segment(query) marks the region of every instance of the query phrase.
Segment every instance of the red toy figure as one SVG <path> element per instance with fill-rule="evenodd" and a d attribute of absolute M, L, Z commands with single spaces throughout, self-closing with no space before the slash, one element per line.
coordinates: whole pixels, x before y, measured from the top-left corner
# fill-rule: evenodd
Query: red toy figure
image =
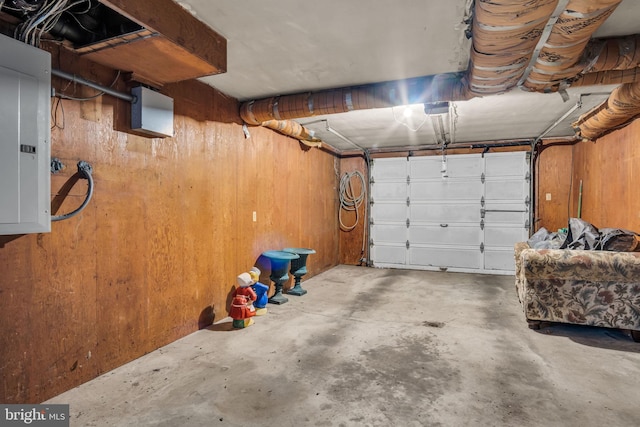
<path fill-rule="evenodd" d="M 251 287 L 252 279 L 249 273 L 242 273 L 236 278 L 239 286 L 232 294 L 233 297 L 229 314 L 233 321 L 233 328 L 244 328 L 253 324 L 254 322 L 252 318 L 255 314 L 255 309 L 253 303 L 257 297 L 255 292 Z"/>

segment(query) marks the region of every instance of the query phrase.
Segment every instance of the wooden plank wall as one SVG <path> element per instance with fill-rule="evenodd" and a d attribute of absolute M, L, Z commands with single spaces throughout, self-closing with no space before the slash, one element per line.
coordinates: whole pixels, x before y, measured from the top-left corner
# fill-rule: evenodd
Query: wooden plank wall
<path fill-rule="evenodd" d="M 570 209 L 570 190 L 572 155 L 573 146 L 569 145 L 554 145 L 542 150 L 536 163 L 535 180 L 535 194 L 534 198 L 536 207 L 534 223 L 536 231 L 543 227 L 550 231 L 556 231 L 560 228 L 567 227 Z M 575 216 L 575 210 L 570 214 Z"/>
<path fill-rule="evenodd" d="M 341 209 L 341 219 L 346 228 L 340 227 L 340 263 L 350 265 L 365 265 L 360 261 L 367 258 L 367 247 L 365 246 L 363 251 L 363 239 L 368 240 L 364 232 L 366 225 L 366 205 L 368 201 L 368 194 L 365 201 L 358 210 L 358 218 L 356 218 L 356 212 Z M 340 162 L 340 175 L 341 179 L 345 174 L 352 174 L 359 171 L 364 177 L 366 183 L 367 173 L 363 157 L 343 157 Z M 353 176 L 352 181 L 354 194 L 359 194 L 361 189 L 360 181 Z M 353 225 L 357 225 L 354 228 L 349 230 Z"/>
<path fill-rule="evenodd" d="M 338 264 L 337 184 L 335 157 L 317 149 L 303 150 L 299 142 L 263 128 L 251 128 L 251 139 L 245 139 L 237 113 L 238 103 L 201 83 L 194 81 L 166 86 L 162 91 L 175 98 L 175 138 L 151 139 L 116 131 L 117 122 L 128 117 L 128 104 L 106 96 L 82 103 L 64 100 L 54 111 L 59 127 L 52 131 L 52 155 L 60 158 L 68 169 L 52 178 L 52 196 L 57 196 L 72 181 L 78 159 L 93 164 L 96 191 L 86 210 L 70 220 L 54 223 L 51 233 L 0 237 L 0 403 L 40 402 L 227 316 L 227 306 L 236 276 L 257 263 L 262 269 L 261 281 L 270 285 L 268 269 L 260 255 L 263 251 L 291 246 L 314 248 L 318 253 L 309 257 L 307 279 Z M 115 72 L 55 54 L 56 67 L 73 70 L 79 75 L 109 85 Z M 88 184 L 80 179 L 68 192 L 57 213 L 69 212 L 81 203 Z M 92 92 L 56 81 L 56 87 L 77 95 Z"/>
<path fill-rule="evenodd" d="M 583 183 L 583 197 L 582 218 L 597 227 L 624 228 L 640 232 L 640 202 L 634 191 L 640 179 L 640 120 L 636 120 L 629 125 L 602 137 L 595 142 L 580 142 L 572 146 L 563 146 L 548 148 L 542 152 L 538 166 L 537 197 L 539 209 L 537 213 L 537 228 L 544 226 L 551 231 L 567 226 L 568 217 L 577 217 L 580 179 Z M 552 201 L 546 201 L 546 193 L 551 194 Z"/>
<path fill-rule="evenodd" d="M 577 212 L 579 181 L 583 180 L 583 197 L 582 218 L 599 228 L 623 228 L 640 232 L 640 200 L 636 191 L 640 182 L 640 120 L 636 120 L 629 125 L 602 137 L 595 142 L 582 142 L 576 145 L 573 150 L 574 160 L 572 193 L 571 191 L 572 212 Z"/>

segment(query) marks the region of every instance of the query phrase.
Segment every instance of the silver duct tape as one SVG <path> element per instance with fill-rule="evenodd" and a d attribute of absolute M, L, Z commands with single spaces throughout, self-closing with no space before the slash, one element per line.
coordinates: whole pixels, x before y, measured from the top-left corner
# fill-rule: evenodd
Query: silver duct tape
<path fill-rule="evenodd" d="M 542 81 L 534 79 L 530 77 L 529 76 L 526 80 L 527 83 L 541 85 L 547 85 L 550 87 L 559 82 L 563 81 L 567 79 L 566 77 L 554 79 L 555 80 L 546 80 Z"/>
<path fill-rule="evenodd" d="M 537 20 L 524 23 L 520 24 L 505 26 L 498 26 L 486 24 L 478 22 L 477 24 L 480 29 L 484 31 L 493 32 L 499 32 L 515 30 L 525 28 L 529 28 L 534 27 L 548 20 L 546 17 L 544 17 Z"/>
<path fill-rule="evenodd" d="M 272 107 L 274 118 L 278 120 L 282 120 L 278 110 L 279 97 L 276 97 L 274 100 L 273 105 L 273 109 Z"/>
<path fill-rule="evenodd" d="M 591 36 L 587 36 L 589 37 L 582 38 L 571 43 L 567 43 L 559 45 L 550 44 L 547 40 L 544 45 L 544 49 L 559 49 L 572 47 L 587 42 L 591 39 Z"/>
<path fill-rule="evenodd" d="M 470 88 L 475 91 L 486 90 L 489 92 L 497 91 L 506 90 L 512 86 L 504 84 L 500 85 L 483 85 L 472 83 L 471 85 L 470 83 Z"/>
<path fill-rule="evenodd" d="M 251 100 L 247 105 L 247 114 L 249 117 L 250 121 L 254 123 L 258 123 L 259 122 L 255 116 L 253 112 L 253 107 L 255 103 L 255 101 Z"/>
<path fill-rule="evenodd" d="M 538 58 L 541 51 L 550 36 L 551 32 L 559 17 L 565 10 L 569 0 L 560 0 L 557 5 L 556 8 L 549 19 L 544 29 L 534 50 L 528 65 L 519 81 L 518 80 L 517 86 L 521 87 L 527 79 L 534 66 L 535 63 Z"/>
<path fill-rule="evenodd" d="M 508 65 L 491 67 L 487 66 L 477 66 L 474 64 L 472 64 L 472 68 L 476 70 L 489 71 L 501 72 L 506 71 L 517 70 L 525 68 L 527 64 L 521 61 L 520 63 Z"/>
<path fill-rule="evenodd" d="M 581 67 L 577 64 L 573 64 L 573 61 L 566 62 L 558 61 L 554 62 L 550 62 L 538 60 L 536 64 L 545 65 L 551 67 L 557 67 L 552 70 L 545 70 L 538 67 L 534 66 L 532 70 L 539 74 L 548 75 L 556 75 L 562 72 L 571 72 L 571 69 L 574 69 L 572 78 L 579 72 L 581 71 Z"/>
<path fill-rule="evenodd" d="M 309 94 L 307 101 L 307 105 L 308 107 L 309 113 L 311 116 L 315 115 L 314 112 L 314 99 L 312 94 Z"/>
<path fill-rule="evenodd" d="M 521 74 L 519 71 L 518 73 L 506 74 L 502 74 L 498 76 L 494 77 L 484 77 L 474 76 L 471 81 L 482 81 L 486 82 L 499 81 L 510 78 L 515 79 L 519 78 Z"/>
<path fill-rule="evenodd" d="M 345 104 L 348 112 L 349 111 L 353 111 L 354 109 L 353 103 L 352 100 L 352 96 L 351 91 L 347 91 L 345 94 Z"/>

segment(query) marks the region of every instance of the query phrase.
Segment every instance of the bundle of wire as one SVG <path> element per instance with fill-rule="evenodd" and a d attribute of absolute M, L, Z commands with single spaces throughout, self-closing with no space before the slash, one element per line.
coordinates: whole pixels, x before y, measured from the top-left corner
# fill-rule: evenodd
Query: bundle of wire
<path fill-rule="evenodd" d="M 71 2 L 68 0 L 46 0 L 38 10 L 27 18 L 27 19 L 16 27 L 14 37 L 28 44 L 39 47 L 42 35 L 50 31 L 56 24 L 63 13 L 83 3 L 87 5 L 87 10 L 79 13 L 85 13 L 89 11 L 91 7 L 91 0 L 79 0 Z"/>

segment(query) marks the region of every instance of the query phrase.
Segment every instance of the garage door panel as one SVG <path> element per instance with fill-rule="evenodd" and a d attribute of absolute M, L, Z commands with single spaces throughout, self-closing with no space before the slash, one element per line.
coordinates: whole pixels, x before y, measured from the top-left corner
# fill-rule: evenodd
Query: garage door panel
<path fill-rule="evenodd" d="M 479 247 L 482 240 L 482 233 L 480 227 L 447 226 L 445 227 L 439 225 L 425 226 L 412 226 L 409 227 L 410 244 L 430 244 L 443 245 L 472 246 Z"/>
<path fill-rule="evenodd" d="M 383 243 L 394 243 L 404 245 L 406 244 L 407 236 L 407 228 L 405 224 L 375 224 L 372 228 L 372 237 L 374 242 Z"/>
<path fill-rule="evenodd" d="M 527 205 L 523 202 L 516 203 L 486 203 L 484 209 L 484 219 L 486 224 L 507 224 L 524 226 L 529 214 Z"/>
<path fill-rule="evenodd" d="M 412 180 L 429 179 L 441 179 L 441 166 L 442 164 L 441 157 L 423 157 L 419 158 L 414 158 L 409 161 L 409 171 Z"/>
<path fill-rule="evenodd" d="M 515 264 L 513 248 L 509 249 L 505 248 L 506 249 L 486 249 L 484 256 L 484 269 L 488 270 L 515 271 Z"/>
<path fill-rule="evenodd" d="M 525 223 L 528 217 L 528 213 L 524 212 L 489 212 L 491 211 L 485 213 L 485 223 L 496 223 L 512 225 L 517 225 L 524 226 Z"/>
<path fill-rule="evenodd" d="M 372 186 L 372 195 L 375 202 L 379 200 L 392 201 L 406 201 L 407 193 L 407 185 L 406 181 L 404 182 L 375 182 Z"/>
<path fill-rule="evenodd" d="M 408 163 L 406 158 L 386 158 L 384 159 L 377 159 L 373 161 L 372 174 L 377 180 L 406 180 L 408 173 Z"/>
<path fill-rule="evenodd" d="M 489 201 L 492 200 L 520 200 L 524 201 L 528 192 L 528 186 L 523 185 L 523 180 L 509 179 L 497 181 L 487 181 L 485 185 L 485 200 Z"/>
<path fill-rule="evenodd" d="M 527 152 L 514 152 L 512 153 L 489 153 L 485 154 L 485 176 L 488 178 L 494 177 L 515 176 L 524 177 L 528 171 L 528 164 L 526 160 Z"/>
<path fill-rule="evenodd" d="M 427 201 L 446 200 L 450 201 L 463 200 L 480 200 L 482 192 L 482 185 L 481 181 L 450 180 L 418 182 L 411 182 L 409 194 L 412 201 Z"/>
<path fill-rule="evenodd" d="M 371 254 L 374 265 L 379 264 L 389 264 L 406 265 L 406 258 L 407 250 L 405 246 L 393 246 L 381 245 L 375 244 L 371 250 Z"/>
<path fill-rule="evenodd" d="M 446 163 L 447 175 L 451 178 L 476 178 L 480 179 L 482 172 L 482 159 L 476 155 L 457 155 L 446 157 Z M 442 179 L 443 156 L 411 158 L 410 162 L 409 171 L 412 179 Z"/>
<path fill-rule="evenodd" d="M 409 217 L 412 222 L 416 221 L 446 223 L 474 223 L 479 224 L 481 219 L 479 202 L 467 203 L 437 203 L 421 204 L 415 202 L 411 203 Z"/>
<path fill-rule="evenodd" d="M 482 157 L 475 156 L 449 156 L 446 158 L 447 168 L 447 174 L 449 178 L 455 178 L 480 179 L 483 169 Z"/>
<path fill-rule="evenodd" d="M 509 227 L 501 226 L 497 227 L 491 226 L 485 226 L 485 236 L 484 241 L 485 247 L 504 247 L 512 249 L 515 242 L 526 240 L 526 236 L 528 233 L 524 226 L 514 227 Z"/>
<path fill-rule="evenodd" d="M 466 248 L 452 247 L 448 248 L 438 247 L 412 247 L 409 250 L 409 261 L 411 265 L 430 267 L 459 268 L 476 269 L 481 269 L 483 266 L 483 258 L 479 248 Z"/>
<path fill-rule="evenodd" d="M 371 209 L 372 217 L 375 218 L 374 223 L 383 222 L 406 222 L 407 214 L 407 208 L 406 201 L 399 203 L 389 203 L 377 202 L 372 205 Z"/>

